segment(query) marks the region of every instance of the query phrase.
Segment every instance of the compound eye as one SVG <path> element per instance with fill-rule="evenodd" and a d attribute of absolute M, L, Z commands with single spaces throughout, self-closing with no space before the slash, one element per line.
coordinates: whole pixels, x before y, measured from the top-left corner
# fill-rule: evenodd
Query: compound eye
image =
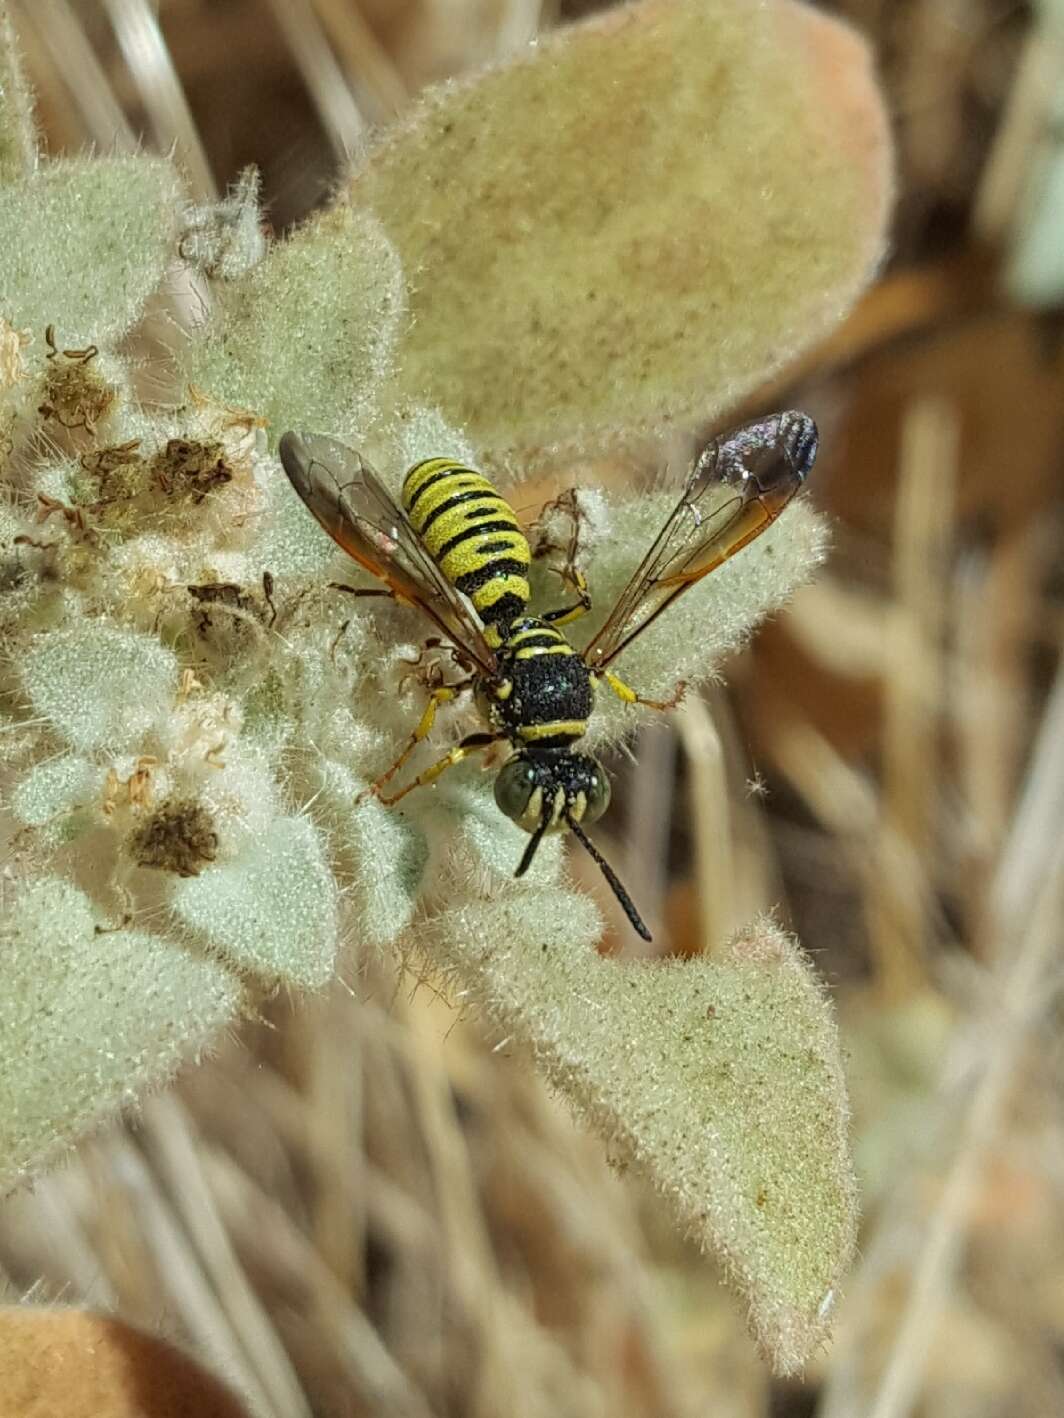
<path fill-rule="evenodd" d="M 791 422 L 785 436 L 789 441 L 791 457 L 795 470 L 800 478 L 805 479 L 813 467 L 818 452 L 818 431 L 815 422 L 807 415 L 796 412 L 791 417 Z"/>
<path fill-rule="evenodd" d="M 532 795 L 536 787 L 536 769 L 530 761 L 520 755 L 515 755 L 504 764 L 495 780 L 494 793 L 496 802 L 500 810 L 511 820 L 518 821 L 525 815 Z"/>
<path fill-rule="evenodd" d="M 611 800 L 611 784 L 605 771 L 598 762 L 594 761 L 592 770 L 589 776 L 586 789 L 587 803 L 583 817 L 584 822 L 594 822 L 606 812 Z"/>

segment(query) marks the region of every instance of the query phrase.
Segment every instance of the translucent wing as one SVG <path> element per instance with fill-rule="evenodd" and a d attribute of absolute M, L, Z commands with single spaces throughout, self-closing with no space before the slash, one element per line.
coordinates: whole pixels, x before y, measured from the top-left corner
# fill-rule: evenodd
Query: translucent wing
<path fill-rule="evenodd" d="M 485 640 L 480 622 L 455 589 L 440 572 L 403 511 L 359 453 L 326 436 L 288 432 L 281 437 L 279 451 L 283 468 L 296 491 L 327 533 L 352 558 L 388 586 L 398 599 L 421 609 L 456 646 L 487 675 L 491 673 L 495 657 Z"/>
<path fill-rule="evenodd" d="M 816 457 L 818 434 L 813 420 L 801 412 L 787 411 L 743 426 L 711 441 L 698 457 L 678 503 L 602 627 L 583 653 L 590 669 L 604 668 L 681 594 L 767 529 L 802 485 Z"/>

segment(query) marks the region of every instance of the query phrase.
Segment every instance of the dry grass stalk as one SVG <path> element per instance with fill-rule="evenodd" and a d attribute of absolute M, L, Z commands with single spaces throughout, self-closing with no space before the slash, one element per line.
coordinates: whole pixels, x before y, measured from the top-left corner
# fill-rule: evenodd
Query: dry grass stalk
<path fill-rule="evenodd" d="M 398 115 L 405 106 L 409 97 L 407 87 L 388 52 L 363 14 L 358 4 L 347 0 L 312 0 L 321 21 L 336 49 L 338 57 L 357 92 L 364 93 L 363 105 L 374 122 L 383 123 Z"/>
<path fill-rule="evenodd" d="M 328 37 L 311 0 L 267 0 L 297 64 L 325 131 L 328 135 L 338 161 L 344 161 L 355 149 L 366 133 L 367 124 L 352 93 L 343 70 L 330 46 Z"/>
<path fill-rule="evenodd" d="M 1059 831 L 1064 793 L 1064 678 L 1061 674 L 1043 719 L 1025 786 L 1025 806 L 1016 816 L 994 880 L 987 926 L 994 933 L 996 970 L 983 991 L 984 1007 L 959 1025 L 944 1066 L 935 1117 L 924 1138 L 925 1165 L 943 1179 L 932 1208 L 924 1213 L 924 1175 L 916 1170 L 907 1178 L 897 1202 L 888 1208 L 869 1247 L 854 1305 L 855 1313 L 842 1344 L 858 1345 L 862 1316 L 876 1289 L 902 1256 L 915 1258 L 902 1315 L 868 1409 L 871 1418 L 904 1418 L 914 1411 L 937 1324 L 957 1278 L 973 1204 L 990 1148 L 1005 1122 L 1005 1112 L 1038 1017 L 1054 995 L 1049 983 L 1057 968 L 1064 887 L 1064 842 Z M 852 1356 L 843 1351 L 835 1379 L 828 1383 L 820 1418 L 840 1418 L 853 1412 Z M 966 1098 L 957 1127 L 958 1090 Z"/>
<path fill-rule="evenodd" d="M 956 717 L 960 773 L 966 812 L 967 850 L 960 867 L 983 874 L 994 860 L 1007 833 L 1027 745 L 1032 693 L 1028 662 L 1029 647 L 1036 641 L 1044 610 L 1041 583 L 1052 544 L 1046 528 L 1024 520 L 1002 531 L 997 543 L 958 576 L 958 709 Z M 974 939 L 977 915 L 986 907 L 982 893 L 971 893 L 978 914 L 969 922 Z"/>
<path fill-rule="evenodd" d="M 35 123 L 31 100 L 17 57 L 20 52 L 16 47 L 16 34 L 6 0 L 0 3 L 0 60 L 0 137 L 0 179 L 7 181 L 21 176 L 33 168 L 36 161 Z"/>
<path fill-rule="evenodd" d="M 1061 66 L 1061 38 L 1051 18 L 1031 26 L 1024 42 L 1021 57 L 994 143 L 975 194 L 972 216 L 973 230 L 978 237 L 987 242 L 1004 242 L 1017 218 L 1030 168 L 1030 158 L 1052 117 Z"/>
<path fill-rule="evenodd" d="M 23 32 L 31 35 L 40 57 L 33 67 L 36 81 L 48 91 L 58 84 L 69 97 L 51 107 L 62 107 L 62 102 L 72 102 L 76 112 L 73 127 L 81 126 L 86 137 L 102 149 L 132 152 L 138 147 L 136 135 L 113 91 L 98 57 L 68 0 L 37 0 L 37 4 L 19 5 L 19 22 Z"/>
<path fill-rule="evenodd" d="M 715 945 L 727 940 L 747 916 L 738 916 L 735 888 L 735 857 L 728 787 L 723 746 L 706 703 L 700 696 L 690 696 L 680 712 L 679 730 L 686 752 L 690 777 L 689 794 L 695 861 L 695 878 L 701 913 L 699 940 L 701 949 L 711 954 Z"/>
<path fill-rule="evenodd" d="M 192 195 L 199 200 L 211 200 L 217 196 L 217 188 L 209 161 L 153 7 L 144 0 L 104 0 L 119 46 L 149 120 L 157 148 L 162 151 L 173 150 L 189 178 Z"/>
<path fill-rule="evenodd" d="M 675 808 L 675 780 L 677 741 L 674 726 L 666 721 L 652 725 L 641 733 L 633 749 L 634 760 L 629 771 L 630 785 L 625 796 L 637 809 L 629 813 L 625 847 L 625 879 L 630 882 L 634 898 L 644 904 L 653 933 L 663 918 L 668 884 L 667 862 L 669 833 Z M 625 954 L 634 957 L 653 953 L 652 948 L 639 941 L 632 942 L 619 919 L 620 939 L 624 942 Z"/>
<path fill-rule="evenodd" d="M 895 528 L 895 603 L 889 623 L 883 681 L 884 696 L 882 838 L 870 884 L 869 912 L 870 944 L 876 958 L 880 984 L 888 998 L 901 998 L 923 986 L 927 967 L 931 881 L 917 864 L 927 861 L 935 831 L 937 768 L 942 750 L 940 716 L 945 681 L 944 640 L 958 438 L 956 411 L 942 401 L 928 398 L 912 407 L 904 417 Z M 910 850 L 898 855 L 894 844 L 900 839 Z"/>

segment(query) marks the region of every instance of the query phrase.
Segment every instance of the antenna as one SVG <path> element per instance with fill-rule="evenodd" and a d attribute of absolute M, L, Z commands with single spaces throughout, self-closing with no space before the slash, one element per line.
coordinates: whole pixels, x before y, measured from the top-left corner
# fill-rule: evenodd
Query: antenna
<path fill-rule="evenodd" d="M 633 903 L 612 868 L 573 818 L 567 816 L 566 821 L 574 834 L 597 863 L 634 929 L 647 943 L 652 941 L 651 935 Z M 542 833 L 542 827 L 538 831 L 525 855 L 531 861 L 532 850 L 538 843 L 538 838 Z M 520 875 L 527 863 L 523 860 L 517 874 Z"/>
<path fill-rule="evenodd" d="M 515 872 L 515 878 L 520 878 L 527 872 L 549 824 L 550 818 L 545 814 L 543 819 L 532 835 Z"/>

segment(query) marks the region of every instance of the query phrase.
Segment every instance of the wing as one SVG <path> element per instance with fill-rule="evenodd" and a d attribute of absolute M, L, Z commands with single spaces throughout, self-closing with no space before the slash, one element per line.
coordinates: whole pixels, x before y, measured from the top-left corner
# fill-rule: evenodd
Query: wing
<path fill-rule="evenodd" d="M 791 410 L 754 422 L 713 439 L 698 457 L 678 503 L 602 627 L 584 651 L 584 660 L 593 671 L 607 666 L 680 595 L 758 536 L 774 520 L 801 487 L 816 457 L 818 435 L 811 417 Z"/>
<path fill-rule="evenodd" d="M 440 572 L 404 513 L 360 454 L 334 439 L 319 435 L 287 432 L 280 438 L 279 455 L 290 482 L 323 528 L 346 553 L 380 580 L 403 602 L 418 607 L 484 674 L 491 674 L 495 656 L 485 641 L 481 623 L 456 590 Z"/>

